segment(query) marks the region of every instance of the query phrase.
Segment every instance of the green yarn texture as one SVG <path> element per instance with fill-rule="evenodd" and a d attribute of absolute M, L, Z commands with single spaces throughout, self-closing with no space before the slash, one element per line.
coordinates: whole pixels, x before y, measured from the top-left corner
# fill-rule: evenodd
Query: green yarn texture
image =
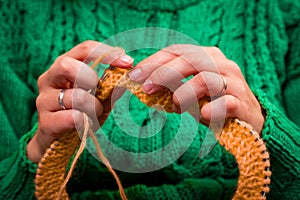
<path fill-rule="evenodd" d="M 266 121 L 261 135 L 270 153 L 272 170 L 271 191 L 268 195 L 268 199 L 300 199 L 300 47 L 300 2 L 288 0 L 279 1 L 265 0 L 216 1 L 202 0 L 184 0 L 162 1 L 130 0 L 103 1 L 91 0 L 41 1 L 37 0 L 27 1 L 23 0 L 9 1 L 2 0 L 0 4 L 0 82 L 1 90 L 0 117 L 0 199 L 34 199 L 34 181 L 36 166 L 26 158 L 26 145 L 36 131 L 38 124 L 35 100 L 38 94 L 37 81 L 38 77 L 51 66 L 57 57 L 81 42 L 88 40 L 102 41 L 114 35 L 131 29 L 147 27 L 159 27 L 178 31 L 192 38 L 202 46 L 217 46 L 230 59 L 239 65 L 250 87 L 266 112 Z M 104 146 L 104 151 L 116 166 L 121 164 L 125 170 L 117 171 L 124 186 L 128 199 L 230 199 L 234 193 L 239 173 L 234 157 L 218 144 L 204 158 L 198 156 L 208 129 L 204 126 L 199 124 L 190 144 L 186 148 L 194 122 L 190 120 L 182 125 L 187 136 L 175 144 L 176 150 L 185 149 L 184 153 L 179 158 L 160 169 L 143 173 L 131 173 L 132 166 L 138 166 L 142 169 L 151 166 L 156 167 L 160 165 L 160 159 L 140 163 L 138 157 L 127 157 L 110 147 L 106 139 L 118 147 L 134 153 L 145 153 L 161 149 L 172 141 L 178 132 L 182 116 L 175 114 L 166 114 L 163 128 L 153 135 L 153 132 L 159 129 L 157 123 L 151 123 L 151 119 L 160 119 L 161 116 L 132 97 L 129 102 L 130 111 L 129 116 L 133 123 L 147 128 L 133 128 L 127 124 L 127 118 L 120 113 L 126 112 L 125 99 L 121 99 L 98 135 Z M 85 151 L 81 157 L 67 188 L 72 199 L 119 199 L 118 187 L 111 175 L 101 162 L 94 158 L 89 151 Z M 153 52 L 149 48 L 130 52 L 137 62 L 147 57 Z M 151 137 L 140 138 L 125 134 L 131 130 L 139 134 L 152 135 Z M 160 37 L 158 43 L 167 44 L 166 38 Z M 173 156 L 174 152 L 170 151 L 166 158 Z"/>

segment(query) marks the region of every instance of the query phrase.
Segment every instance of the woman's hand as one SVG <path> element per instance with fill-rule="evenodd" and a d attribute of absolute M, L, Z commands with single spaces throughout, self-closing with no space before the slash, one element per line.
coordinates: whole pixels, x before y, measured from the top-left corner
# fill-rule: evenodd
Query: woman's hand
<path fill-rule="evenodd" d="M 134 70 L 129 73 L 129 77 L 133 80 L 138 82 L 143 83 L 142 87 L 144 91 L 149 94 L 155 93 L 163 87 L 169 87 L 174 93 L 173 99 L 174 103 L 174 112 L 181 113 L 188 110 L 188 108 L 204 96 L 209 96 L 214 97 L 211 102 L 203 106 L 200 111 L 200 120 L 207 125 L 212 121 L 224 120 L 227 117 L 236 117 L 250 124 L 260 133 L 264 123 L 264 118 L 260 104 L 249 88 L 238 65 L 232 61 L 227 59 L 221 51 L 215 47 L 203 47 L 185 44 L 173 45 L 161 50 L 139 63 Z M 192 76 L 192 78 L 185 82 L 181 81 L 185 78 Z"/>
<path fill-rule="evenodd" d="M 99 119 L 102 114 L 103 108 L 102 104 L 91 94 L 87 91 L 96 88 L 98 81 L 98 74 L 87 65 L 91 61 L 95 61 L 98 57 L 106 52 L 112 52 L 103 59 L 103 63 L 110 64 L 120 67 L 131 67 L 134 60 L 123 52 L 122 48 L 114 48 L 98 42 L 92 41 L 86 41 L 73 48 L 68 52 L 58 57 L 48 71 L 41 75 L 38 81 L 38 85 L 40 93 L 36 101 L 39 117 L 39 124 L 37 132 L 27 146 L 27 155 L 30 160 L 37 163 L 51 143 L 63 133 L 83 127 L 83 112 L 88 114 L 89 118 L 93 120 Z M 64 88 L 64 92 L 62 102 L 64 106 L 59 106 L 58 97 Z"/>

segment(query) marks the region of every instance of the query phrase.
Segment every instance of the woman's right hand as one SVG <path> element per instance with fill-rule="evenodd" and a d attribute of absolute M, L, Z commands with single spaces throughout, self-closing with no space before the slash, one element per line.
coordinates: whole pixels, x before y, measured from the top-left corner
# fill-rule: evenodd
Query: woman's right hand
<path fill-rule="evenodd" d="M 45 151 L 55 139 L 61 136 L 61 134 L 70 131 L 83 127 L 83 112 L 87 114 L 93 120 L 99 120 L 103 111 L 103 105 L 91 94 L 88 91 L 95 88 L 98 82 L 98 74 L 87 65 L 90 61 L 94 61 L 106 52 L 112 52 L 103 58 L 103 63 L 125 68 L 132 66 L 133 60 L 130 56 L 126 55 L 124 51 L 120 48 L 116 48 L 94 41 L 85 41 L 64 54 L 58 57 L 49 69 L 45 73 L 40 76 L 38 81 L 39 93 L 36 103 L 39 116 L 39 123 L 37 132 L 27 145 L 27 156 L 33 163 L 38 163 Z M 66 109 L 61 108 L 58 102 L 58 97 L 62 89 L 64 89 L 63 103 Z"/>

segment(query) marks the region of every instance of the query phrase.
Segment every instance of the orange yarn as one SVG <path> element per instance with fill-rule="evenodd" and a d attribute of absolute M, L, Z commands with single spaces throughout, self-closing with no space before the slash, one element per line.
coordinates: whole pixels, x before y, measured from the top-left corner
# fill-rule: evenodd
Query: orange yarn
<path fill-rule="evenodd" d="M 221 133 L 217 138 L 220 144 L 224 146 L 226 150 L 234 155 L 238 164 L 240 173 L 237 188 L 233 199 L 254 199 L 252 200 L 266 199 L 266 195 L 269 191 L 270 179 L 271 174 L 270 167 L 269 155 L 267 151 L 266 147 L 263 142 L 260 138 L 258 133 L 249 127 L 249 125 L 236 119 L 231 118 L 226 120 L 224 127 Z"/>
<path fill-rule="evenodd" d="M 226 119 L 223 128 L 214 130 L 219 143 L 235 156 L 240 172 L 237 189 L 233 199 L 266 199 L 266 193 L 269 192 L 270 178 L 271 175 L 269 157 L 265 144 L 260 138 L 258 133 L 247 123 L 234 118 Z M 75 131 L 74 133 L 64 134 L 61 138 L 54 142 L 44 155 L 39 164 L 36 177 L 36 197 L 39 199 L 49 199 L 57 198 L 58 193 L 64 180 L 66 166 L 70 157 L 72 156 L 79 144 L 79 139 L 78 135 Z M 144 103 L 149 106 L 157 104 L 161 105 L 167 112 L 172 112 L 172 92 L 166 88 L 159 92 L 153 95 L 144 94 L 139 84 L 130 80 L 127 75 L 128 69 L 111 67 L 105 71 L 103 78 L 99 82 L 99 86 L 96 93 L 96 97 L 101 101 L 106 100 L 111 94 L 115 87 L 125 87 L 138 97 Z M 109 164 L 103 155 L 100 156 L 104 162 L 111 171 L 118 183 L 120 192 L 122 198 L 126 198 L 123 188 L 118 178 Z M 61 199 L 68 199 L 68 195 L 64 189 L 62 192 Z M 207 98 L 204 98 L 199 101 L 199 107 L 201 108 L 203 104 L 207 102 Z M 97 147 L 98 154 L 102 152 L 95 139 L 94 141 Z M 216 123 L 214 127 L 218 127 Z"/>
<path fill-rule="evenodd" d="M 77 132 L 71 132 L 69 133 L 65 133 L 48 148 L 39 163 L 38 166 L 35 179 L 35 190 L 36 188 L 35 194 L 38 199 L 57 199 L 60 195 L 61 199 L 68 199 L 68 195 L 65 189 L 59 194 L 62 185 L 65 179 L 66 168 L 70 159 L 70 157 L 74 154 L 80 143 L 80 140 L 78 136 Z"/>
<path fill-rule="evenodd" d="M 259 135 L 250 125 L 235 118 L 230 118 L 225 121 L 224 125 L 219 129 L 220 125 L 216 123 L 211 125 L 215 130 L 215 134 L 220 144 L 224 146 L 228 151 L 234 155 L 238 164 L 240 172 L 237 189 L 233 199 L 265 199 L 266 193 L 269 192 L 270 178 L 271 175 L 269 157 L 266 147 Z M 97 90 L 96 97 L 101 100 L 107 99 L 115 87 L 125 87 L 135 95 L 144 103 L 149 106 L 159 105 L 168 112 L 173 112 L 172 107 L 173 104 L 172 93 L 169 89 L 165 88 L 159 92 L 152 95 L 149 95 L 143 92 L 141 87 L 138 83 L 131 81 L 127 75 L 129 69 L 124 69 L 111 67 L 105 71 L 104 80 L 100 81 L 100 89 Z M 208 98 L 203 98 L 198 101 L 200 109 L 204 104 L 208 102 Z"/>

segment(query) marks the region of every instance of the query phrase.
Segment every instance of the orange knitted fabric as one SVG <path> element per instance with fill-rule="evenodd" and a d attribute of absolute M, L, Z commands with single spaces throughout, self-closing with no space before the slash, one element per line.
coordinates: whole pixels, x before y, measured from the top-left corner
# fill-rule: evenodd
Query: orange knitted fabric
<path fill-rule="evenodd" d="M 71 133 L 66 133 L 62 135 L 62 137 L 57 140 L 49 147 L 44 155 L 40 161 L 38 167 L 35 180 L 36 190 L 35 194 L 38 199 L 57 199 L 61 186 L 65 180 L 66 168 L 70 159 L 70 158 L 78 147 L 80 143 L 80 139 L 77 132 L 69 132 Z M 63 199 L 68 199 L 68 195 L 65 189 L 63 191 L 60 198 Z"/>
<path fill-rule="evenodd" d="M 239 167 L 240 174 L 237 189 L 233 199 L 266 199 L 266 192 L 269 192 L 270 177 L 271 175 L 269 157 L 266 147 L 256 131 L 249 125 L 234 118 L 230 118 L 225 120 L 224 128 L 214 130 L 219 143 L 224 146 L 227 150 L 235 156 Z M 79 143 L 78 134 L 64 134 L 63 137 L 53 143 L 44 156 L 39 164 L 36 179 L 36 196 L 39 200 L 48 198 L 52 199 L 57 198 L 58 191 L 64 179 L 66 166 L 70 157 L 78 146 Z M 114 88 L 119 87 L 125 87 L 138 97 L 144 103 L 149 106 L 160 105 L 165 111 L 172 112 L 172 92 L 166 88 L 159 92 L 153 95 L 144 94 L 139 84 L 130 80 L 127 75 L 128 69 L 111 67 L 105 71 L 103 78 L 99 82 L 99 86 L 96 93 L 96 97 L 101 101 L 105 100 L 111 95 Z M 209 99 L 204 98 L 198 101 L 200 109 Z M 61 199 L 69 199 L 65 189 Z M 216 123 L 214 127 L 219 127 Z M 62 152 L 67 154 L 61 155 Z M 55 176 L 49 176 L 55 174 Z"/>

